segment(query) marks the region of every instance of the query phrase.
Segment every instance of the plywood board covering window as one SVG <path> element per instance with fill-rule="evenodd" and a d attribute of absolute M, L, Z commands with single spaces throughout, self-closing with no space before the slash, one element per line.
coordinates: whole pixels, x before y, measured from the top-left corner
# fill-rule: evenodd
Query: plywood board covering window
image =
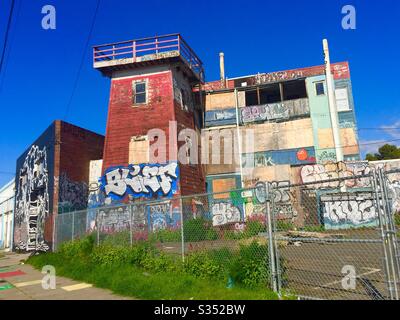
<path fill-rule="evenodd" d="M 216 179 L 212 181 L 212 189 L 214 193 L 218 193 L 236 189 L 236 182 L 235 178 L 228 178 L 226 179 Z M 215 194 L 214 198 L 217 199 L 226 199 L 230 197 L 230 193 L 222 193 L 220 194 Z"/>
<path fill-rule="evenodd" d="M 134 136 L 133 138 L 132 136 L 129 146 L 129 164 L 136 164 L 149 163 L 149 141 L 147 136 Z"/>
<path fill-rule="evenodd" d="M 338 112 L 345 111 L 349 111 L 350 109 L 348 94 L 348 92 L 347 88 L 339 88 L 335 90 L 336 102 L 337 106 L 337 110 Z"/>

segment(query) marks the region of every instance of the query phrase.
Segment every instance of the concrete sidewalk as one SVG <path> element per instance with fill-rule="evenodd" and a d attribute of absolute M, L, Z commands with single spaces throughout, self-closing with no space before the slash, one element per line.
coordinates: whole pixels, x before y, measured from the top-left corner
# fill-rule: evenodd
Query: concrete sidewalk
<path fill-rule="evenodd" d="M 20 262 L 29 258 L 29 254 L 24 254 L 6 253 L 4 257 L 0 258 L 0 300 L 130 300 L 130 298 L 115 295 L 111 291 L 103 289 L 95 288 L 88 284 L 71 280 L 67 278 L 56 276 L 56 289 L 52 290 L 46 290 L 42 288 L 41 280 L 44 276 L 40 271 L 36 270 L 31 266 Z"/>

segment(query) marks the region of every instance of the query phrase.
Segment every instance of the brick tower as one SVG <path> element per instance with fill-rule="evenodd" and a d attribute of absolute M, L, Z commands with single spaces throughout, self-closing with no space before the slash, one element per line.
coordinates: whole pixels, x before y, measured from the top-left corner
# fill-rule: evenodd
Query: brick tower
<path fill-rule="evenodd" d="M 197 163 L 182 163 L 182 152 L 189 160 L 200 141 L 199 137 L 203 122 L 204 107 L 199 95 L 202 90 L 192 90 L 202 84 L 204 75 L 202 62 L 179 34 L 127 41 L 94 47 L 94 68 L 98 69 L 102 74 L 111 78 L 111 85 L 104 153 L 102 186 L 107 196 L 113 199 L 124 200 L 131 198 L 161 198 L 205 192 L 205 179 L 199 156 Z M 196 135 L 179 134 L 185 128 Z"/>

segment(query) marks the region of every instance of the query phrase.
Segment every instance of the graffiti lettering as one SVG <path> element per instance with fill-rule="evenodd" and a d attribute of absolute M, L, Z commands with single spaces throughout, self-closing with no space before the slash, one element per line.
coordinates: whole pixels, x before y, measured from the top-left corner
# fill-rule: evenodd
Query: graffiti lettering
<path fill-rule="evenodd" d="M 323 214 L 325 227 L 328 229 L 346 229 L 352 227 L 359 227 L 376 225 L 378 216 L 373 202 L 373 197 L 371 193 L 357 194 L 346 193 L 344 194 L 321 196 L 321 201 L 323 205 Z"/>
<path fill-rule="evenodd" d="M 166 165 L 131 165 L 126 168 L 118 168 L 109 170 L 102 179 L 102 188 L 107 196 L 110 196 L 119 199 L 123 198 L 128 193 L 135 197 L 151 197 L 155 195 L 166 196 L 174 194 L 176 192 L 178 173 L 177 174 L 178 168 L 177 163 L 173 162 Z"/>
<path fill-rule="evenodd" d="M 171 206 L 170 202 L 165 202 L 163 203 L 156 204 L 148 207 L 148 215 L 149 225 L 150 231 L 156 231 L 166 229 L 171 212 Z"/>
<path fill-rule="evenodd" d="M 336 153 L 332 151 L 323 151 L 323 152 L 319 154 L 318 159 L 320 163 L 335 162 L 336 160 Z"/>
<path fill-rule="evenodd" d="M 368 162 L 341 162 L 337 163 L 330 163 L 323 165 L 319 164 L 315 165 L 308 165 L 301 168 L 301 176 L 303 183 L 313 183 L 307 186 L 313 189 L 338 188 L 344 186 L 344 185 L 349 188 L 366 188 L 371 186 L 370 180 L 368 177 L 364 178 L 360 178 L 356 176 L 368 175 L 371 171 Z M 356 178 L 340 181 L 325 181 L 331 179 L 350 178 L 354 177 Z"/>
<path fill-rule="evenodd" d="M 224 225 L 230 223 L 236 223 L 241 221 L 241 217 L 240 210 L 236 207 L 234 206 L 230 203 L 224 202 L 220 202 L 222 203 L 215 203 L 212 208 L 213 222 L 213 226 L 219 226 Z"/>
<path fill-rule="evenodd" d="M 76 210 L 81 210 L 87 207 L 88 197 L 88 185 L 84 182 L 76 182 L 69 179 L 67 175 L 64 173 L 60 175 L 58 180 L 59 190 L 59 205 L 67 206 L 69 211 Z"/>

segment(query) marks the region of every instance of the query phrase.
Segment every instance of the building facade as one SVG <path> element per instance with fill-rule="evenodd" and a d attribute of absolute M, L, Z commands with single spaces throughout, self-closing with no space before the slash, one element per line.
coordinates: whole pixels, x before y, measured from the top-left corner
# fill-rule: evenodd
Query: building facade
<path fill-rule="evenodd" d="M 25 251 L 46 251 L 52 248 L 53 236 L 53 219 L 55 215 L 75 210 L 86 209 L 88 200 L 89 166 L 90 161 L 102 158 L 103 151 L 104 137 L 95 133 L 62 121 L 57 120 L 53 122 L 27 150 L 18 158 L 16 168 L 16 185 L 14 231 L 14 249 Z"/>
<path fill-rule="evenodd" d="M 240 142 L 244 151 L 250 142 L 252 155 L 247 160 L 245 151 L 240 152 L 242 156 L 241 162 L 238 156 L 232 165 L 207 165 L 207 188 L 209 192 L 221 191 L 225 188 L 253 187 L 258 181 L 297 183 L 301 182 L 301 166 L 337 162 L 325 72 L 325 66 L 311 67 L 256 75 L 206 83 L 205 88 L 206 103 L 205 126 L 209 134 L 231 131 L 231 137 L 239 136 L 243 138 Z M 341 146 L 345 161 L 354 161 L 360 159 L 355 111 L 349 67 L 347 62 L 332 64 Z M 252 130 L 252 141 L 244 141 L 247 130 Z M 225 148 L 220 148 L 222 157 Z"/>
<path fill-rule="evenodd" d="M 301 182 L 301 166 L 338 162 L 337 149 L 344 155 L 339 161 L 351 161 L 360 160 L 360 154 L 349 64 L 345 62 L 331 64 L 331 71 L 334 83 L 335 123 L 329 99 L 325 65 L 226 79 L 204 83 L 202 62 L 179 34 L 135 40 L 94 47 L 94 67 L 104 75 L 111 78 L 111 84 L 101 185 L 107 201 L 141 198 L 167 197 L 205 192 L 217 192 L 235 188 L 252 187 L 259 181 Z M 183 145 L 187 145 L 189 165 L 177 160 Z M 196 164 L 192 162 L 193 146 L 199 150 Z M 191 129 L 196 132 L 195 136 L 181 134 L 182 129 Z M 158 175 L 154 186 L 147 185 L 153 175 Z M 335 141 L 334 128 L 338 133 L 340 142 Z M 158 149 L 158 145 L 166 145 L 165 149 Z"/>
<path fill-rule="evenodd" d="M 111 84 L 103 163 L 102 191 L 106 194 L 106 203 L 142 199 L 169 198 L 190 194 L 205 192 L 205 177 L 203 167 L 199 164 L 189 163 L 190 150 L 187 146 L 196 144 L 199 139 L 202 127 L 204 108 L 198 103 L 200 92 L 193 93 L 193 88 L 201 83 L 203 78 L 203 68 L 200 60 L 179 34 L 160 37 L 142 39 L 95 47 L 94 52 L 94 67 L 105 75 L 111 78 Z M 182 157 L 184 161 L 177 159 Z"/>
<path fill-rule="evenodd" d="M 3 187 L 0 190 L 0 250 L 10 251 L 12 247 L 13 235 L 14 204 L 15 198 L 15 180 L 13 179 Z"/>

